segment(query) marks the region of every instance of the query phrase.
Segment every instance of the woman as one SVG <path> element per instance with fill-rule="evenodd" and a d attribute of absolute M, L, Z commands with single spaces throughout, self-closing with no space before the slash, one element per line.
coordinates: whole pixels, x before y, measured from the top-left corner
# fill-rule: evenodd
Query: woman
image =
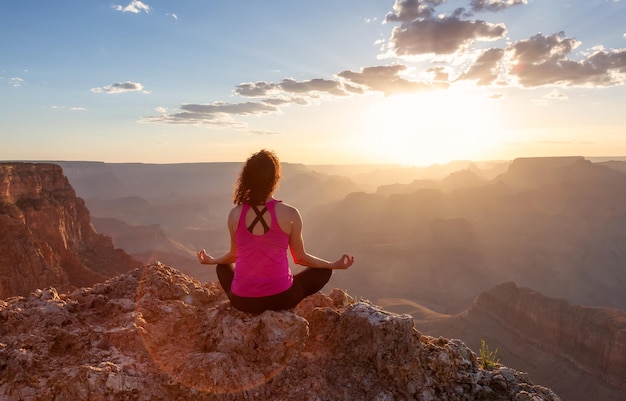
<path fill-rule="evenodd" d="M 268 310 L 277 310 L 294 308 L 302 299 L 319 291 L 329 280 L 332 274 L 332 269 L 348 269 L 354 262 L 354 258 L 346 253 L 333 263 L 308 254 L 305 249 L 302 234 L 302 219 L 297 209 L 273 198 L 273 193 L 277 188 L 280 177 L 280 166 L 278 158 L 273 152 L 262 150 L 250 157 L 246 162 L 238 179 L 234 193 L 233 200 L 236 206 L 229 212 L 228 225 L 231 241 L 230 250 L 222 256 L 215 258 L 209 255 L 203 250 L 197 253 L 200 264 L 215 264 L 218 278 L 232 305 L 241 311 L 253 313 L 258 313 Z M 293 276 L 289 266 L 287 256 L 288 247 L 295 263 L 307 267 L 301 272 Z"/>

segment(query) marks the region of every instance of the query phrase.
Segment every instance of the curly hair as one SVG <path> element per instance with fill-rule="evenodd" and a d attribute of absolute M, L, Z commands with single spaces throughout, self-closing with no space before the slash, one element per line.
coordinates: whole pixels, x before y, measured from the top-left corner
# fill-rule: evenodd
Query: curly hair
<path fill-rule="evenodd" d="M 246 203 L 256 205 L 263 204 L 266 200 L 276 188 L 280 177 L 280 163 L 277 156 L 274 152 L 263 149 L 248 158 L 238 178 L 233 195 L 233 203 L 239 205 Z"/>

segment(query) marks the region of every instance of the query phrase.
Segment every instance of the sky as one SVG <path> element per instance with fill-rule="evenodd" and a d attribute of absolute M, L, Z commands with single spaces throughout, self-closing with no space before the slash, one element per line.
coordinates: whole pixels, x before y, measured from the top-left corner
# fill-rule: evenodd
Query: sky
<path fill-rule="evenodd" d="M 218 1 L 196 0 L 16 0 L 3 2 L 0 17 L 0 160 L 86 160 L 112 162 L 168 163 L 242 161 L 260 148 L 275 150 L 282 161 L 310 164 L 398 163 L 405 165 L 426 165 L 457 160 L 508 160 L 518 157 L 563 156 L 626 156 L 626 0 L 326 0 Z"/>

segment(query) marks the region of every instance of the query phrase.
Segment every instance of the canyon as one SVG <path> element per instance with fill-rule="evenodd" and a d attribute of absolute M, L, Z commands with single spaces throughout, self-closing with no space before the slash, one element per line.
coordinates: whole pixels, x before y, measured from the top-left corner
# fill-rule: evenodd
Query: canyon
<path fill-rule="evenodd" d="M 330 285 L 359 296 L 369 307 L 390 315 L 411 316 L 419 335 L 462 339 L 462 343 L 477 351 L 482 338 L 498 349 L 504 364 L 527 372 L 527 378 L 552 388 L 565 399 L 619 401 L 624 391 L 624 282 L 623 266 L 626 208 L 624 162 L 592 163 L 580 157 L 568 158 L 522 159 L 480 168 L 470 164 L 457 173 L 441 168 L 430 176 L 414 179 L 415 169 L 392 169 L 396 177 L 404 177 L 404 183 L 377 185 L 390 179 L 383 171 L 364 173 L 366 167 L 353 168 L 350 177 L 333 174 L 340 168 L 285 165 L 280 189 L 281 197 L 299 202 L 305 221 L 305 237 L 314 254 L 330 255 L 348 248 L 357 254 L 358 265 L 333 277 Z M 213 271 L 196 263 L 195 250 L 206 246 L 214 252 L 227 246 L 225 217 L 230 207 L 229 195 L 240 165 L 233 163 L 186 165 L 116 165 L 88 162 L 67 162 L 56 165 L 48 163 L 0 163 L 0 290 L 7 311 L 20 305 L 40 302 L 43 292 L 57 304 L 80 292 L 90 292 L 111 277 L 125 277 L 136 268 L 147 265 L 185 281 L 198 279 L 211 289 L 216 280 Z M 26 340 L 9 339 L 3 352 L 16 358 L 12 345 Z M 84 369 L 118 374 L 120 367 Z M 339 303 L 334 313 L 342 314 L 348 305 Z M 125 373 L 114 380 L 132 380 Z M 116 325 L 115 331 L 136 322 Z M 377 397 L 389 397 L 380 388 Z"/>

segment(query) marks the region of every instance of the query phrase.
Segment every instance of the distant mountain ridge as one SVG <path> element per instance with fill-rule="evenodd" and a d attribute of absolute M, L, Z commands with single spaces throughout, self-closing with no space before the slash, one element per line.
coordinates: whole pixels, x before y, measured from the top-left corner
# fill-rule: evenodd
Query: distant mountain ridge
<path fill-rule="evenodd" d="M 355 292 L 365 292 L 375 299 L 379 297 L 397 297 L 410 299 L 439 312 L 454 313 L 462 310 L 480 293 L 503 282 L 512 281 L 551 296 L 586 305 L 603 306 L 626 310 L 626 270 L 622 267 L 626 256 L 626 174 L 602 164 L 596 164 L 579 157 L 561 158 L 515 159 L 505 173 L 478 185 L 446 191 L 439 188 L 418 188 L 407 192 L 400 185 L 395 192 L 351 194 L 341 201 L 319 207 L 308 216 L 311 246 L 331 253 L 347 249 L 365 259 L 367 273 L 336 284 Z"/>

